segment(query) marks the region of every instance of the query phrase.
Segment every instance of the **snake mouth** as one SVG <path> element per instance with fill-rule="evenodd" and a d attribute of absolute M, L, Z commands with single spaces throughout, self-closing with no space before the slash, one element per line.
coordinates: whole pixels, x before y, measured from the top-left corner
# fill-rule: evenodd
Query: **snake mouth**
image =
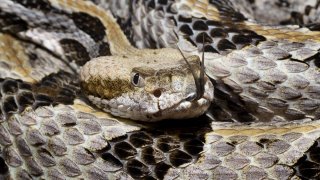
<path fill-rule="evenodd" d="M 204 98 L 200 98 L 200 99 L 196 101 L 192 101 L 192 102 L 184 100 L 177 104 L 166 109 L 159 109 L 156 113 L 152 114 L 152 119 L 151 117 L 148 121 L 152 122 L 156 122 L 168 119 L 172 119 L 181 120 L 194 118 L 199 116 L 205 113 L 209 106 L 211 102 L 209 99 Z"/>
<path fill-rule="evenodd" d="M 213 86 L 211 82 L 208 78 L 204 78 L 203 92 L 201 97 L 197 97 L 197 96 L 196 92 L 189 93 L 186 98 L 182 98 L 182 96 L 179 101 L 168 103 L 166 97 L 165 93 L 162 97 L 157 98 L 157 110 L 152 113 L 146 113 L 149 115 L 145 116 L 149 119 L 145 121 L 156 122 L 161 121 L 167 119 L 188 119 L 200 116 L 200 115 L 204 114 L 209 107 L 213 99 Z"/>

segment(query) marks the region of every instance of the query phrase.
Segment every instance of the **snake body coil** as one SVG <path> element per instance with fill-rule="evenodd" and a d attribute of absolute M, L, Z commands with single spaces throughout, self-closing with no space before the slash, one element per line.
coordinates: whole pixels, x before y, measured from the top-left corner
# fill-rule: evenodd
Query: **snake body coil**
<path fill-rule="evenodd" d="M 273 0 L 250 1 L 246 0 L 116 0 L 102 1 L 50 0 L 2 0 L 0 6 L 0 178 L 19 179 L 213 179 L 320 179 L 319 149 L 320 135 L 320 66 L 319 0 L 303 2 L 296 0 L 281 1 Z M 147 124 L 159 120 L 170 119 L 165 122 Z M 275 23 L 301 25 L 275 25 Z M 204 51 L 204 62 L 200 62 Z M 205 117 L 203 113 L 210 117 L 210 121 Z M 270 7 L 269 11 L 262 7 Z"/>

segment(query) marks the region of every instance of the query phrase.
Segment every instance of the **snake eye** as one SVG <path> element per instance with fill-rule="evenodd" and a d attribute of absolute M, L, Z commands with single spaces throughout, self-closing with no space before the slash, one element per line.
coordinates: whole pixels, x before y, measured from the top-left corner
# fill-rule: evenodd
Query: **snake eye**
<path fill-rule="evenodd" d="M 139 73 L 135 73 L 137 74 L 134 74 L 133 79 L 132 81 L 134 85 L 138 85 L 139 81 L 139 77 L 140 77 Z"/>
<path fill-rule="evenodd" d="M 134 73 L 133 72 L 131 81 L 134 86 L 140 87 L 144 86 L 144 80 L 140 75 L 139 73 Z"/>

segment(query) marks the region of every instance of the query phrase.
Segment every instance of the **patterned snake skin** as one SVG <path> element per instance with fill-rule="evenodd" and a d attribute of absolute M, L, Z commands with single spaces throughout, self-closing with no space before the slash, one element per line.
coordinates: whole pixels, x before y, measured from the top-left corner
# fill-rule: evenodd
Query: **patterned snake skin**
<path fill-rule="evenodd" d="M 266 179 L 320 179 L 320 63 L 320 0 L 315 0 L 175 0 L 116 0 L 112 1 L 96 0 L 1 0 L 0 5 L 0 179 Z M 214 100 L 206 116 L 188 120 L 174 121 L 170 120 L 159 123 L 139 123 L 124 119 L 114 117 L 92 106 L 80 89 L 79 68 L 93 58 L 112 55 L 109 48 L 112 43 L 106 39 L 106 18 L 110 10 L 129 40 L 137 48 L 160 48 L 167 47 L 176 48 L 177 43 L 186 55 L 199 55 L 204 49 L 206 72 L 214 85 Z"/>

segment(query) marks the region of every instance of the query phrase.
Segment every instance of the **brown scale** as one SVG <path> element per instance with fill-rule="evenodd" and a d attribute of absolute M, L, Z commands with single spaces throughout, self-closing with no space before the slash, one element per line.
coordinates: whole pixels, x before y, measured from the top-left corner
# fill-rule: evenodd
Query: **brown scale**
<path fill-rule="evenodd" d="M 224 17 L 222 18 L 224 19 L 233 22 L 242 22 L 248 19 L 244 16 L 244 15 L 239 12 L 237 12 L 230 1 L 226 0 L 209 0 L 209 3 L 215 6 L 219 11 L 220 16 Z"/>
<path fill-rule="evenodd" d="M 168 170 L 168 169 L 173 167 L 178 168 L 182 165 L 196 161 L 200 153 L 203 149 L 204 142 L 203 135 L 203 129 L 195 129 L 189 131 L 185 129 L 181 130 L 164 130 L 157 128 L 159 130 L 145 130 L 133 132 L 109 141 L 110 145 L 99 151 L 100 157 L 110 165 L 110 168 L 119 169 L 123 168 L 129 175 L 135 179 L 144 179 L 148 178 L 153 179 L 162 179 Z M 176 131 L 180 131 L 177 134 Z M 204 130 L 205 133 L 207 130 Z"/>
<path fill-rule="evenodd" d="M 131 176 L 138 179 L 143 178 L 162 178 L 169 168 L 173 166 L 176 167 L 194 161 L 203 148 L 203 139 L 192 133 L 182 133 L 177 136 L 171 136 L 161 132 L 157 133 L 146 131 L 140 131 L 127 134 L 124 138 L 119 138 L 110 142 L 111 146 L 107 146 L 100 156 L 105 160 L 114 165 L 115 169 L 123 167 Z M 77 124 L 76 119 L 62 116 L 57 116 L 57 121 L 71 130 L 65 133 L 66 139 L 72 139 L 74 140 L 55 139 L 56 143 L 51 144 L 62 146 L 51 154 L 48 150 L 40 148 L 37 152 L 44 158 L 50 159 L 52 154 L 61 155 L 66 151 L 64 143 L 72 144 L 79 144 L 83 142 L 83 136 L 73 127 Z M 66 168 L 63 173 L 71 177 L 77 176 L 81 173 L 78 167 L 79 164 L 86 164 L 91 162 L 93 158 L 93 154 L 85 149 L 76 149 L 77 159 L 80 162 L 73 162 L 67 158 L 58 164 Z M 50 93 L 49 89 L 52 89 L 59 80 L 52 76 L 42 82 L 40 86 L 40 91 Z M 43 173 L 38 164 L 31 158 L 26 160 L 29 174 L 37 176 Z M 27 132 L 28 141 L 34 146 L 42 145 L 43 141 L 41 135 L 36 131 Z M 23 139 L 18 139 L 18 149 L 20 153 L 29 158 L 31 152 L 25 140 Z M 228 105 L 230 109 L 234 109 L 238 114 L 238 116 L 247 116 L 247 114 L 243 113 L 241 107 L 237 101 L 232 99 Z M 250 147 L 254 146 L 258 147 L 268 146 L 272 147 L 272 143 L 282 143 L 282 147 L 286 147 L 285 141 L 262 141 L 256 144 L 250 145 Z M 16 93 L 19 88 L 19 82 L 18 86 L 11 82 L 6 82 L 5 89 L 6 94 Z M 233 140 L 232 143 L 228 143 L 220 144 L 221 147 L 227 147 L 223 149 L 229 152 L 234 150 L 238 142 Z M 74 95 L 67 88 L 62 91 L 63 95 L 68 97 Z M 229 41 L 231 44 L 234 41 L 243 42 L 247 42 L 248 39 L 244 38 L 240 33 L 241 38 Z M 50 134 L 58 134 L 59 129 L 55 128 Z M 315 167 L 307 164 L 301 168 L 303 173 L 303 168 Z M 21 174 L 22 177 L 26 177 L 31 176 L 26 172 Z M 8 104 L 8 109 L 14 109 L 16 106 Z M 166 4 L 168 1 L 157 1 L 161 4 Z M 2 168 L 3 172 L 7 172 L 6 165 Z M 226 95 L 230 92 L 222 92 L 220 96 Z M 59 91 L 50 94 L 59 96 Z M 49 97 L 44 96 L 40 98 L 44 101 Z M 137 152 L 136 147 L 142 151 L 141 155 Z M 275 152 L 281 151 L 281 149 L 271 149 Z M 49 163 L 42 166 L 51 166 L 49 159 Z M 225 33 L 234 32 L 234 30 L 229 30 Z M 0 157 L 0 165 L 3 164 Z M 277 102 L 276 105 L 283 105 Z M 142 158 L 135 158 L 140 155 Z M 229 93 L 228 97 L 233 97 Z M 216 150 L 220 146 L 215 146 Z M 82 159 L 78 157 L 87 157 Z M 151 171 L 155 173 L 150 175 Z M 319 149 L 315 148 L 316 152 Z M 164 156 L 165 153 L 169 156 Z M 183 146 L 179 143 L 182 142 Z M 51 149 L 55 149 L 53 146 Z"/>
<path fill-rule="evenodd" d="M 246 123 L 248 122 L 252 122 L 257 120 L 257 118 L 251 114 L 251 111 L 255 111 L 256 110 L 251 107 L 256 108 L 258 104 L 251 104 L 245 103 L 239 95 L 232 89 L 225 84 L 219 83 L 217 83 L 216 87 L 215 85 L 214 95 L 216 99 L 215 102 L 212 103 L 207 112 L 215 121 L 230 122 L 237 121 Z"/>
<path fill-rule="evenodd" d="M 0 11 L 0 29 L 1 29 L 5 32 L 12 33 L 13 35 L 19 32 L 28 30 L 28 22 L 20 18 L 15 14 L 11 13 L 8 13 Z M 57 12 L 59 12 L 59 10 L 53 8 L 50 3 L 46 0 L 40 0 L 35 2 L 34 0 L 30 0 L 22 1 L 13 0 L 13 2 L 18 3 L 23 6 L 27 8 L 34 9 L 38 9 L 45 12 L 49 12 L 54 10 Z M 46 26 L 45 24 L 42 25 Z M 9 30 L 8 28 L 9 26 Z"/>
<path fill-rule="evenodd" d="M 80 13 L 75 13 L 75 12 L 71 14 L 71 17 L 73 21 L 74 21 L 77 27 L 85 32 L 91 36 L 91 38 L 95 40 L 96 42 L 101 41 L 102 41 L 105 36 L 105 27 L 97 17 L 89 16 L 91 15 L 82 12 Z M 92 28 L 93 27 L 95 28 Z"/>
<path fill-rule="evenodd" d="M 104 56 L 107 55 L 111 55 L 108 42 L 104 42 L 104 38 L 106 35 L 105 30 L 106 30 L 104 26 L 101 22 L 97 17 L 90 16 L 90 15 L 86 13 L 80 12 L 78 13 L 74 12 L 70 14 L 67 14 L 73 21 L 77 27 L 78 28 L 87 34 L 98 44 L 99 44 L 99 49 L 98 54 L 93 54 L 95 55 L 90 54 L 81 42 L 71 39 L 64 39 L 60 40 L 60 43 L 63 48 L 65 52 L 64 52 L 67 58 L 70 62 L 75 61 L 78 65 L 82 66 L 83 65 L 87 62 L 94 57 Z"/>
<path fill-rule="evenodd" d="M 246 20 L 242 14 L 234 10 L 229 2 L 225 1 L 215 1 L 210 3 L 218 8 L 222 21 L 219 22 L 202 18 L 191 17 L 179 14 L 176 13 L 172 6 L 173 1 L 166 1 L 166 3 L 158 3 L 160 2 L 145 0 L 142 4 L 144 5 L 147 12 L 143 17 L 148 18 L 148 13 L 152 10 L 160 11 L 163 17 L 159 19 L 153 18 L 154 21 L 159 21 L 159 24 L 167 18 L 171 19 L 175 26 L 170 33 L 172 33 L 176 29 L 183 34 L 184 38 L 196 47 L 202 47 L 204 36 L 206 45 L 205 52 L 222 53 L 229 52 L 230 50 L 239 49 L 251 44 L 255 45 L 262 41 L 266 41 L 265 37 L 261 36 L 250 30 L 241 24 L 244 20 Z M 160 39 L 155 39 L 149 34 L 150 29 L 142 27 L 141 28 L 142 33 L 147 36 L 144 41 L 145 45 L 143 46 L 150 48 L 163 47 Z M 132 4 L 133 8 L 133 14 L 137 13 L 136 12 L 135 4 Z M 143 23 L 138 20 L 133 20 L 139 22 L 141 26 Z M 131 38 L 135 39 L 134 33 Z M 225 8 L 219 9 L 219 7 L 227 7 Z M 162 23 L 166 24 L 168 21 Z"/>
<path fill-rule="evenodd" d="M 0 156 L 0 178 L 4 178 L 4 177 L 9 171 L 8 165 L 6 164 L 4 159 L 2 159 L 4 158 Z M 0 154 L 2 154 L 2 150 L 0 148 Z"/>
<path fill-rule="evenodd" d="M 22 1 L 16 0 L 12 0 L 12 1 L 20 4 L 28 8 L 34 9 L 38 9 L 42 11 L 51 11 L 53 7 L 51 5 L 47 0 L 36 0 L 38 1 L 32 0 L 26 0 Z"/>
<path fill-rule="evenodd" d="M 320 31 L 320 23 L 309 23 L 311 24 L 307 24 L 306 27 L 312 31 Z"/>
<path fill-rule="evenodd" d="M 239 29 L 228 24 L 224 24 L 214 23 L 214 21 L 209 21 L 201 19 L 192 18 L 193 23 L 191 23 L 194 30 L 191 38 L 194 44 L 195 42 L 199 46 L 202 42 L 203 35 L 205 38 L 205 44 L 211 44 L 212 47 L 220 52 L 229 50 L 238 49 L 251 44 L 256 44 L 261 41 L 263 41 L 266 39 L 262 36 L 258 35 L 252 31 L 244 29 L 243 30 Z M 187 25 L 188 24 L 184 24 L 185 30 Z M 235 35 L 230 36 L 231 33 Z M 181 31 L 181 26 L 180 29 Z"/>
<path fill-rule="evenodd" d="M 174 10 L 170 4 L 163 6 L 155 1 L 143 1 L 145 6 L 151 3 L 153 5 L 146 9 L 146 13 L 141 17 L 150 18 L 148 13 L 152 9 L 158 9 L 164 13 L 163 17 L 173 16 L 176 21 L 177 27 L 184 35 L 187 40 L 196 47 L 202 47 L 203 37 L 205 37 L 205 51 L 209 52 L 225 54 L 231 52 L 236 49 L 240 49 L 249 45 L 259 45 L 267 39 L 263 36 L 249 29 L 255 29 L 244 24 L 245 18 L 234 9 L 233 4 L 225 0 L 219 0 L 217 1 L 209 1 L 219 9 L 221 21 L 206 20 L 206 19 L 180 15 L 174 13 L 170 13 L 168 9 Z M 258 103 L 253 99 L 243 96 L 239 97 L 239 88 L 241 92 L 241 87 L 234 89 L 232 82 L 218 82 L 222 87 L 215 87 L 215 93 L 224 96 L 219 99 L 219 95 L 217 98 L 222 101 L 213 105 L 212 113 L 219 121 L 223 120 L 230 121 L 230 117 L 234 117 L 244 122 L 250 122 L 259 120 L 259 117 L 250 113 L 264 110 L 257 109 Z M 286 86 L 281 87 L 279 95 L 281 98 L 268 97 L 266 95 L 275 91 L 266 86 L 265 82 L 261 80 L 259 74 L 250 68 L 245 68 L 246 74 L 237 74 L 238 78 L 241 83 L 257 84 L 258 87 L 252 86 L 248 88 L 249 94 L 270 102 L 266 105 L 276 113 L 284 115 L 287 120 L 292 120 L 304 118 L 306 114 L 290 107 L 287 105 L 293 100 L 301 98 L 300 92 L 295 92 L 294 88 Z M 296 55 L 288 53 L 290 48 L 297 48 L 301 47 L 303 43 L 298 42 L 287 45 L 271 48 L 266 48 L 263 52 L 257 48 L 251 48 L 247 50 L 246 54 L 254 56 L 263 54 L 266 58 L 283 60 L 290 58 L 285 65 L 286 67 L 295 66 L 302 66 L 300 61 L 299 65 L 291 56 L 296 56 Z M 276 87 L 287 80 L 286 74 L 278 70 L 262 78 L 269 79 L 271 84 Z M 262 59 L 257 59 L 256 65 L 259 70 L 267 70 L 275 65 Z M 317 95 L 320 89 L 317 86 L 308 87 L 308 95 L 312 96 L 314 99 L 318 99 Z M 317 103 L 312 103 L 309 99 L 305 100 L 300 99 L 302 104 L 310 103 L 310 109 L 316 109 Z M 224 104 L 223 108 L 227 107 L 231 112 L 226 112 L 216 107 L 222 104 Z M 268 117 L 270 112 L 265 111 L 260 113 Z M 154 18 L 155 24 L 162 21 Z M 221 72 L 224 76 L 231 72 Z M 225 16 L 229 13 L 233 15 L 229 17 Z M 157 42 L 157 39 L 153 39 L 152 42 Z M 316 66 L 319 62 L 315 60 Z M 277 76 L 272 76 L 275 72 Z M 262 87 L 258 85 L 264 84 Z M 222 114 L 225 116 L 217 116 Z"/>
<path fill-rule="evenodd" d="M 44 106 L 52 104 L 54 105 L 59 103 L 68 104 L 72 104 L 76 96 L 79 91 L 79 87 L 69 73 L 59 72 L 60 73 L 50 75 L 42 79 L 42 81 L 35 85 L 24 82 L 22 80 L 12 79 L 10 78 L 0 79 L 1 91 L 0 95 L 1 103 L 1 107 L 0 112 L 2 119 L 8 118 L 9 116 L 13 114 L 22 112 L 25 108 L 30 106 L 36 108 L 40 106 Z"/>
<path fill-rule="evenodd" d="M 246 8 L 252 11 L 248 11 L 252 17 L 250 17 L 256 20 L 256 21 L 268 24 L 281 25 L 298 25 L 301 27 L 306 27 L 312 31 L 319 31 L 319 23 L 317 18 L 315 15 L 319 10 L 319 1 L 314 1 L 309 3 L 302 8 L 303 2 L 296 1 L 290 0 L 286 1 L 272 0 L 262 0 L 258 1 L 252 1 L 247 4 Z M 277 11 L 279 13 L 273 13 Z M 272 11 L 269 10 L 272 9 Z"/>
<path fill-rule="evenodd" d="M 40 19 L 48 15 L 53 18 L 47 18 L 46 21 L 39 21 L 37 18 L 31 22 L 25 19 L 30 19 L 30 17 L 21 18 L 14 13 L 8 12 L 0 11 L 0 31 L 11 34 L 15 37 L 28 41 L 33 41 L 33 39 L 17 33 L 29 31 L 33 28 L 39 28 L 49 32 L 59 32 L 61 36 L 58 38 L 53 35 L 58 43 L 60 43 L 64 51 L 63 54 L 56 54 L 56 52 L 51 52 L 54 54 L 59 56 L 70 62 L 74 61 L 79 65 L 83 65 L 92 58 L 104 55 L 110 55 L 109 45 L 104 38 L 106 35 L 104 26 L 98 18 L 83 12 L 74 12 L 72 13 L 55 8 L 46 0 L 42 0 L 38 2 L 31 0 L 24 1 L 17 1 L 14 3 L 20 4 L 30 10 L 34 10 L 35 9 L 40 10 L 45 14 Z M 91 40 L 95 42 L 91 48 L 87 39 L 81 37 L 80 40 L 69 36 L 80 32 L 80 31 L 90 36 Z M 33 42 L 36 44 L 45 47 L 45 45 L 38 42 Z M 69 28 L 72 24 L 77 28 Z M 68 20 L 71 20 L 71 25 Z M 63 36 L 64 32 L 66 36 Z"/>
<path fill-rule="evenodd" d="M 59 41 L 59 42 L 64 50 L 66 58 L 67 58 L 69 62 L 75 61 L 77 64 L 81 66 L 91 59 L 87 50 L 82 44 L 75 40 L 71 39 L 63 39 Z"/>
<path fill-rule="evenodd" d="M 320 179 L 320 173 L 319 175 L 320 169 L 320 154 L 319 156 L 320 148 L 320 139 L 317 139 L 315 142 L 303 156 L 299 160 L 294 166 L 295 170 L 296 170 L 297 176 L 303 179 Z"/>
<path fill-rule="evenodd" d="M 11 33 L 16 33 L 27 30 L 28 29 L 28 25 L 27 22 L 26 22 L 14 14 L 12 13 L 8 13 L 2 12 L 0 9 L 0 30 L 4 32 Z"/>
<path fill-rule="evenodd" d="M 174 24 L 175 26 L 177 25 L 177 21 L 174 15 L 177 14 L 171 7 L 174 2 L 173 0 L 164 0 L 160 1 L 154 0 L 145 0 L 140 3 L 145 7 L 147 13 L 151 11 L 152 10 L 156 9 L 158 17 L 162 17 L 160 19 Z M 144 42 L 146 47 L 151 48 L 155 48 L 164 47 L 160 42 L 160 45 L 158 39 L 154 39 L 149 33 L 150 29 L 141 28 L 141 30 L 144 36 L 145 41 Z M 129 31 L 133 32 L 130 34 L 132 34 L 129 38 L 131 42 L 132 42 L 134 46 L 136 42 L 135 32 L 131 30 L 128 30 L 128 28 L 132 28 L 132 26 L 126 26 L 125 29 L 121 29 L 124 31 Z M 135 9 L 138 8 L 140 1 L 132 1 L 130 10 L 131 8 L 133 14 L 135 13 Z M 134 16 L 132 16 L 132 21 L 131 19 L 132 24 L 140 23 L 140 17 Z"/>

